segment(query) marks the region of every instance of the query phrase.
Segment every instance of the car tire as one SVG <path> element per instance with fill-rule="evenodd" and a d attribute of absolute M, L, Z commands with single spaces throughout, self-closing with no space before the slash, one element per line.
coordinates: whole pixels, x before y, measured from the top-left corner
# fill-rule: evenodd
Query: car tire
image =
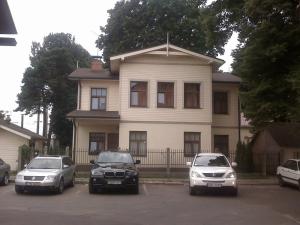
<path fill-rule="evenodd" d="M 0 181 L 0 185 L 4 185 L 4 186 L 8 184 L 9 182 L 9 176 L 7 172 L 4 174 L 4 176 L 1 182 Z"/>
<path fill-rule="evenodd" d="M 70 183 L 70 187 L 74 187 L 75 185 L 75 175 L 74 173 L 72 179 Z"/>
<path fill-rule="evenodd" d="M 61 178 L 58 186 L 56 191 L 58 195 L 59 194 L 62 194 L 64 190 L 64 182 L 63 178 Z"/>
<path fill-rule="evenodd" d="M 278 180 L 279 186 L 284 187 L 285 185 L 285 183 L 282 178 L 281 175 L 278 175 Z"/>
<path fill-rule="evenodd" d="M 231 195 L 236 197 L 237 195 L 238 197 L 238 188 L 233 188 L 231 191 Z"/>
<path fill-rule="evenodd" d="M 196 195 L 196 191 L 194 187 L 189 186 L 189 194 L 192 196 Z"/>
<path fill-rule="evenodd" d="M 21 187 L 17 185 L 15 185 L 15 192 L 18 194 L 23 194 L 24 193 L 24 189 Z"/>
<path fill-rule="evenodd" d="M 94 187 L 90 182 L 89 185 L 89 193 L 91 194 L 95 194 L 96 192 Z"/>
<path fill-rule="evenodd" d="M 132 194 L 139 194 L 139 184 L 136 184 L 132 189 L 132 191 L 131 189 Z"/>
<path fill-rule="evenodd" d="M 300 180 L 298 180 L 298 189 L 300 192 Z"/>

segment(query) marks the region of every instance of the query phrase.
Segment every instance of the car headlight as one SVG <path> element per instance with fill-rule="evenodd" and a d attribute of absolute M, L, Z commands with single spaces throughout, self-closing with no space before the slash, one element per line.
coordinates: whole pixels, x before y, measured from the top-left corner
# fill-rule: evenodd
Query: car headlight
<path fill-rule="evenodd" d="M 235 172 L 231 172 L 227 174 L 226 178 L 236 178 L 236 173 Z"/>
<path fill-rule="evenodd" d="M 194 178 L 198 177 L 199 178 L 203 177 L 202 176 L 201 174 L 195 171 L 192 171 L 191 173 L 191 177 Z"/>
<path fill-rule="evenodd" d="M 50 175 L 46 176 L 45 180 L 48 181 L 54 181 L 55 180 L 57 176 L 55 175 Z"/>
<path fill-rule="evenodd" d="M 92 175 L 95 176 L 104 176 L 104 173 L 102 171 L 96 170 L 92 170 Z"/>
<path fill-rule="evenodd" d="M 25 176 L 21 175 L 16 175 L 16 180 L 23 180 L 23 177 Z"/>
<path fill-rule="evenodd" d="M 126 176 L 136 176 L 137 174 L 137 172 L 135 171 L 126 171 Z"/>

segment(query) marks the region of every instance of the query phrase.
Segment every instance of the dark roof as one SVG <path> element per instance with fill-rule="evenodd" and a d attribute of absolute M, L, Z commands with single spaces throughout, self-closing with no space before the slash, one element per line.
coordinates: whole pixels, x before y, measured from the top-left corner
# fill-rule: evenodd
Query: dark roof
<path fill-rule="evenodd" d="M 1 120 L 0 118 L 0 125 L 4 126 L 10 129 L 23 134 L 31 137 L 31 139 L 47 139 L 42 136 L 35 133 L 27 129 L 21 127 L 17 125 L 4 120 Z"/>
<path fill-rule="evenodd" d="M 0 0 L 0 34 L 17 34 L 17 32 L 11 13 L 8 5 L 7 0 Z M 14 46 L 16 45 L 16 41 L 14 38 L 4 37 L 0 37 L 0 46 Z"/>
<path fill-rule="evenodd" d="M 277 143 L 278 143 L 279 146 L 284 147 L 299 148 L 300 146 L 300 123 L 276 123 L 267 127 L 266 129 Z"/>
<path fill-rule="evenodd" d="M 238 84 L 242 82 L 241 78 L 230 73 L 224 72 L 215 72 L 217 73 L 213 73 L 212 80 L 213 82 L 218 83 L 238 83 Z"/>
<path fill-rule="evenodd" d="M 70 118 L 90 118 L 115 119 L 120 119 L 120 116 L 118 111 L 88 111 L 80 110 L 76 110 L 67 114 L 67 117 Z"/>
<path fill-rule="evenodd" d="M 115 80 L 119 80 L 119 76 L 117 75 L 112 74 L 109 70 L 105 69 L 101 71 L 94 71 L 89 68 L 78 68 L 69 75 L 69 79 L 73 80 L 88 79 L 104 79 Z"/>

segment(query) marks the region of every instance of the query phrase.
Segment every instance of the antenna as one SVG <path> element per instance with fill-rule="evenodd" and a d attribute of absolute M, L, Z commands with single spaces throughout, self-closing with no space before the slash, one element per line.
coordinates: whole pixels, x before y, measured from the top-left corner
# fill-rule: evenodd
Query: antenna
<path fill-rule="evenodd" d="M 169 32 L 167 32 L 167 57 L 169 54 Z"/>

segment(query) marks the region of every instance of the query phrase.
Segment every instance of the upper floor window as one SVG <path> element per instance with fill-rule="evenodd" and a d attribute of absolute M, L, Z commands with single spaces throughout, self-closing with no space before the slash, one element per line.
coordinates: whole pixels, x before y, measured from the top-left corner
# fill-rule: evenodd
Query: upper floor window
<path fill-rule="evenodd" d="M 170 108 L 174 107 L 174 83 L 170 82 L 158 82 L 157 87 L 157 107 L 162 108 Z"/>
<path fill-rule="evenodd" d="M 201 133 L 199 132 L 185 132 L 184 135 L 184 156 L 187 157 L 192 157 L 196 154 L 200 152 L 201 140 Z"/>
<path fill-rule="evenodd" d="M 213 97 L 213 110 L 215 114 L 228 114 L 228 96 L 227 92 L 214 92 Z"/>
<path fill-rule="evenodd" d="M 92 88 L 91 91 L 91 109 L 94 110 L 106 110 L 106 105 L 107 93 L 107 89 L 105 88 Z"/>
<path fill-rule="evenodd" d="M 200 83 L 184 83 L 184 108 L 200 108 Z"/>
<path fill-rule="evenodd" d="M 132 81 L 130 84 L 130 106 L 133 107 L 147 107 L 147 82 L 141 81 Z"/>

